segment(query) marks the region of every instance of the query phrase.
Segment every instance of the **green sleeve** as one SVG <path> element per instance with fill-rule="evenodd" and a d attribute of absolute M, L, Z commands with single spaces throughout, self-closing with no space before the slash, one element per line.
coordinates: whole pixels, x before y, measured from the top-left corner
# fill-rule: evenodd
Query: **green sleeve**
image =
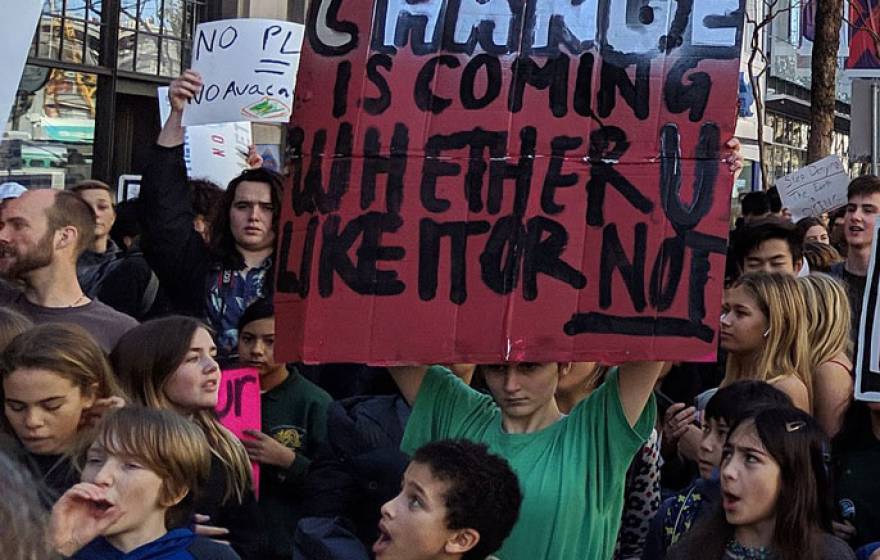
<path fill-rule="evenodd" d="M 405 430 L 401 450 L 410 455 L 423 445 L 432 441 L 451 438 L 473 438 L 486 429 L 499 413 L 491 397 L 472 389 L 447 369 L 439 366 L 429 368 L 422 383 Z"/>
<path fill-rule="evenodd" d="M 630 425 L 620 400 L 618 374 L 618 368 L 613 368 L 602 385 L 572 411 L 570 420 L 576 428 L 572 432 L 572 437 L 581 438 L 581 442 L 587 446 L 589 455 L 593 458 L 587 472 L 591 490 L 599 503 L 610 503 L 618 492 L 622 492 L 627 470 L 637 452 L 650 436 L 655 424 L 656 406 L 652 395 L 635 426 Z"/>
<path fill-rule="evenodd" d="M 313 457 L 326 438 L 327 430 L 327 412 L 332 399 L 328 393 L 304 377 L 300 377 L 297 381 L 297 390 L 300 394 L 299 398 L 301 402 L 305 404 L 304 417 L 304 423 L 306 430 L 306 439 L 302 448 L 297 451 L 295 460 L 289 468 L 279 473 L 286 487 L 290 489 L 297 489 L 304 483 Z"/>

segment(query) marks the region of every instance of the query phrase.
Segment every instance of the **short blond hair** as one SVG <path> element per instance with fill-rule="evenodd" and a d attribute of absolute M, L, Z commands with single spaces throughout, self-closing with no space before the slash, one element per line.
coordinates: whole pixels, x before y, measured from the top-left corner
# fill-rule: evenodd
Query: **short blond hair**
<path fill-rule="evenodd" d="M 159 504 L 169 508 L 166 514 L 166 529 L 186 524 L 191 516 L 191 510 L 198 491 L 206 482 L 210 474 L 211 454 L 206 437 L 198 426 L 175 412 L 136 406 L 126 406 L 107 415 L 98 426 L 92 445 L 98 445 L 108 453 L 135 459 L 162 479 L 159 497 Z"/>

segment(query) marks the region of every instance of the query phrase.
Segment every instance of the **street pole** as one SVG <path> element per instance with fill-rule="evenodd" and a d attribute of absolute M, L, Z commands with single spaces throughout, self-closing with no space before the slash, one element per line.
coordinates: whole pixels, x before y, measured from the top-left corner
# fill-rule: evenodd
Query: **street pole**
<path fill-rule="evenodd" d="M 880 175 L 880 81 L 874 79 L 871 83 L 871 155 L 872 173 L 875 175 Z"/>

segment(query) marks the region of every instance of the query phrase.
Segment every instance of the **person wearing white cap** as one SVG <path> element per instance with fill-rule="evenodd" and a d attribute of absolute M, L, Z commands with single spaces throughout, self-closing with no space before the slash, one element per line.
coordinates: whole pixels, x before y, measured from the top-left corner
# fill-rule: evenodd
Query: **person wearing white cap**
<path fill-rule="evenodd" d="M 0 211 L 7 200 L 17 198 L 28 190 L 26 187 L 16 182 L 5 182 L 0 185 Z"/>

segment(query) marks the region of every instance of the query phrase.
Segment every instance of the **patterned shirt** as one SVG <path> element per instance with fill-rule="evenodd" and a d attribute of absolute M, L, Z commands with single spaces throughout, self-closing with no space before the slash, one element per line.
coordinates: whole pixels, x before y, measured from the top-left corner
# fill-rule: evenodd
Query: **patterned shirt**
<path fill-rule="evenodd" d="M 270 256 L 258 267 L 238 271 L 226 270 L 217 270 L 215 275 L 209 277 L 207 293 L 207 322 L 215 332 L 219 356 L 226 358 L 237 357 L 238 325 L 239 321 L 244 312 L 254 301 L 271 296 L 271 277 L 269 273 L 273 263 Z"/>

